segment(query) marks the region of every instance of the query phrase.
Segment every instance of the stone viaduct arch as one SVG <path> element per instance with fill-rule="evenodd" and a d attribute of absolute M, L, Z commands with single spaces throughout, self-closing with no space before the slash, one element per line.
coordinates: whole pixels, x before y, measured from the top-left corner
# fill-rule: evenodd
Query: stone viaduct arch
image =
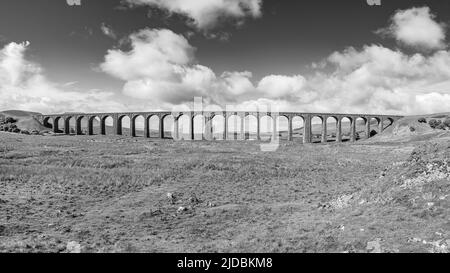
<path fill-rule="evenodd" d="M 245 121 L 247 116 L 256 117 L 256 139 L 261 141 L 261 119 L 266 116 L 271 118 L 271 133 L 271 139 L 279 138 L 280 134 L 277 124 L 279 118 L 287 119 L 287 141 L 293 141 L 293 119 L 301 120 L 303 124 L 302 133 L 303 143 L 312 143 L 313 127 L 320 128 L 321 142 L 331 141 L 329 135 L 328 120 L 334 120 L 336 128 L 330 128 L 335 131 L 334 142 L 343 142 L 342 124 L 344 120 L 349 121 L 350 133 L 350 141 L 356 141 L 358 132 L 363 134 L 365 139 L 371 137 L 373 130 L 380 133 L 404 116 L 386 115 L 319 113 L 282 112 L 278 113 L 252 112 L 224 112 L 220 111 L 210 112 L 141 112 L 119 113 L 88 113 L 39 115 L 35 116 L 44 126 L 52 128 L 53 132 L 68 134 L 74 133 L 78 135 L 94 135 L 94 122 L 98 122 L 100 129 L 99 135 L 105 135 L 107 131 L 106 120 L 111 117 L 113 121 L 112 128 L 115 135 L 123 135 L 122 122 L 126 116 L 130 121 L 130 137 L 136 137 L 136 119 L 141 116 L 144 120 L 144 138 L 150 138 L 150 119 L 156 116 L 159 122 L 158 133 L 158 138 L 166 138 L 166 130 L 164 122 L 168 117 L 173 118 L 173 129 L 171 138 L 178 140 L 182 139 L 195 140 L 194 118 L 203 116 L 202 140 L 212 140 L 219 129 L 223 134 L 222 140 L 230 140 L 234 139 L 229 129 L 230 117 L 236 117 L 240 120 L 238 133 L 237 140 L 246 140 Z M 181 117 L 187 117 L 189 130 L 188 137 L 183 137 L 179 130 Z M 221 116 L 223 128 L 213 127 L 213 118 Z M 319 118 L 321 124 L 312 124 L 313 117 Z M 70 120 L 74 120 L 75 128 L 71 128 Z M 59 121 L 63 121 L 64 128 L 59 128 Z M 83 130 L 83 123 L 88 129 Z M 356 122 L 361 119 L 363 124 Z"/>

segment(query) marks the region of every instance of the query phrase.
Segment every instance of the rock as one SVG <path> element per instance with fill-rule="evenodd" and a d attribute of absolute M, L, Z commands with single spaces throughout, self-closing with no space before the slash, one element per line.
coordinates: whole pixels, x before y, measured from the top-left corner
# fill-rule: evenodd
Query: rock
<path fill-rule="evenodd" d="M 177 209 L 177 213 L 181 213 L 184 212 L 188 210 L 186 207 L 181 206 Z"/>
<path fill-rule="evenodd" d="M 171 193 L 167 193 L 167 197 L 170 203 L 171 202 L 173 204 L 174 204 L 176 200 L 175 196 Z"/>
<path fill-rule="evenodd" d="M 78 243 L 74 241 L 71 241 L 67 243 L 66 247 L 66 251 L 70 253 L 81 253 L 81 245 Z"/>
<path fill-rule="evenodd" d="M 381 246 L 381 240 L 382 239 L 378 238 L 373 241 L 368 242 L 367 245 L 366 250 L 367 250 L 372 253 L 381 253 L 383 252 Z"/>
<path fill-rule="evenodd" d="M 142 221 L 146 219 L 150 218 L 163 214 L 163 212 L 161 210 L 157 209 L 156 210 L 146 211 L 139 214 L 136 220 L 138 221 Z"/>
<path fill-rule="evenodd" d="M 192 204 L 198 204 L 202 202 L 194 195 L 193 195 L 189 198 L 189 202 Z"/>
<path fill-rule="evenodd" d="M 422 241 L 422 239 L 414 237 L 415 238 L 412 238 L 408 239 L 408 242 L 421 243 Z"/>

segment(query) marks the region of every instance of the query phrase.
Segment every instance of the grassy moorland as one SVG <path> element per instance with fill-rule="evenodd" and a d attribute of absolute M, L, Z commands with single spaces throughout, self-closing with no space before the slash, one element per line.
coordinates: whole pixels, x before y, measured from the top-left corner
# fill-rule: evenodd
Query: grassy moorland
<path fill-rule="evenodd" d="M 71 251 L 94 252 L 273 252 L 448 252 L 450 241 L 450 196 L 449 179 L 450 139 L 448 133 L 406 142 L 390 142 L 362 141 L 357 143 L 303 145 L 298 142 L 291 143 L 283 142 L 276 152 L 262 152 L 258 142 L 217 142 L 156 140 L 139 138 L 92 136 L 30 136 L 0 132 L 0 252 L 20 251 L 27 252 L 66 252 Z"/>

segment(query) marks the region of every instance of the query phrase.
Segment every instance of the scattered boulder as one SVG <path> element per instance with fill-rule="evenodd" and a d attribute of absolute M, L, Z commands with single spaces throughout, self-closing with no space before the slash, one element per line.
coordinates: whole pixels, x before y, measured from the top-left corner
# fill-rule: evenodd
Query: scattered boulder
<path fill-rule="evenodd" d="M 21 130 L 21 132 L 19 133 L 26 135 L 30 135 L 30 132 L 27 130 Z"/>
<path fill-rule="evenodd" d="M 167 193 L 167 198 L 171 204 L 174 204 L 176 201 L 176 197 L 171 193 Z"/>
<path fill-rule="evenodd" d="M 81 253 L 81 246 L 78 242 L 72 241 L 71 241 L 67 243 L 66 247 L 66 251 L 70 253 Z"/>
<path fill-rule="evenodd" d="M 195 205 L 201 203 L 202 201 L 197 198 L 195 194 L 192 194 L 190 198 L 189 197 L 189 201 L 190 203 Z"/>
<path fill-rule="evenodd" d="M 381 245 L 381 240 L 382 239 L 378 238 L 373 241 L 368 242 L 367 245 L 366 250 L 370 252 L 371 253 L 382 253 L 383 251 Z"/>
<path fill-rule="evenodd" d="M 143 212 L 138 215 L 136 220 L 139 221 L 139 222 L 144 220 L 150 218 L 160 215 L 164 214 L 163 213 L 160 209 L 154 209 L 152 210 Z"/>

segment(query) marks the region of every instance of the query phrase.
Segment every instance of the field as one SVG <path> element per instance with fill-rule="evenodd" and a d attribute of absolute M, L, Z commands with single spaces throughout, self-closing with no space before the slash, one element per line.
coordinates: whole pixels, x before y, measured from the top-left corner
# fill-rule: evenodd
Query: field
<path fill-rule="evenodd" d="M 362 141 L 355 144 L 304 144 L 283 142 L 276 152 L 262 152 L 258 142 L 217 142 L 157 140 L 139 138 L 92 136 L 28 136 L 0 132 L 0 252 L 264 252 L 447 252 L 450 242 L 449 177 L 450 139 L 448 135 L 404 143 Z"/>

